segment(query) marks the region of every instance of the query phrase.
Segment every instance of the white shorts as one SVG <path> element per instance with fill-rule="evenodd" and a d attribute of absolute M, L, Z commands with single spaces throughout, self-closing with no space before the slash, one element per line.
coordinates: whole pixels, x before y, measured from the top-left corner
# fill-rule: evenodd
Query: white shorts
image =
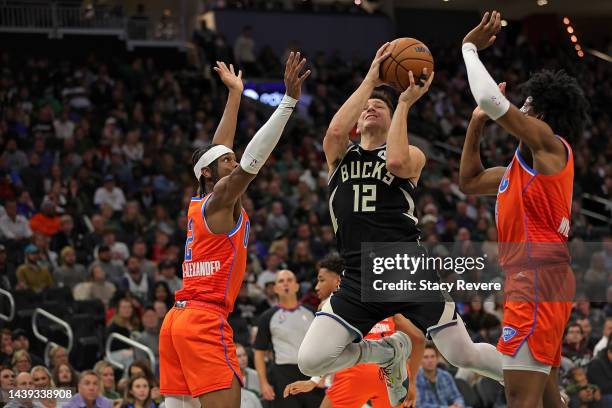
<path fill-rule="evenodd" d="M 529 371 L 540 372 L 549 376 L 552 366 L 540 362 L 535 359 L 532 354 L 529 347 L 528 342 L 525 342 L 519 349 L 515 356 L 509 356 L 502 353 L 502 366 L 504 371 L 508 370 Z"/>

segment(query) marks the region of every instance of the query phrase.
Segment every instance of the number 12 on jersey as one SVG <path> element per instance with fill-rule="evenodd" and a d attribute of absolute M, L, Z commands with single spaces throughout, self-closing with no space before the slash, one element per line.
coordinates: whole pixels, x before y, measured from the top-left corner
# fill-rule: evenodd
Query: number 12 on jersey
<path fill-rule="evenodd" d="M 373 212 L 377 210 L 374 204 L 376 200 L 376 185 L 360 185 L 357 184 L 353 185 L 354 197 L 354 212 Z"/>

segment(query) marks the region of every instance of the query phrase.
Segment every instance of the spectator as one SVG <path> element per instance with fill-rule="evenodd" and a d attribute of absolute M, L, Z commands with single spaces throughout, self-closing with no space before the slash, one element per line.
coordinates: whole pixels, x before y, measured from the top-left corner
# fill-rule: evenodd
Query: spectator
<path fill-rule="evenodd" d="M 108 279 L 108 280 L 116 285 L 121 283 L 121 281 L 124 276 L 125 272 L 125 268 L 120 263 L 112 262 L 112 253 L 110 247 L 106 245 L 101 245 L 98 249 L 97 260 L 92 263 L 89 268 L 91 272 L 93 266 L 99 265 L 104 271 L 105 275 Z"/>
<path fill-rule="evenodd" d="M 74 287 L 87 279 L 87 272 L 84 266 L 78 263 L 75 248 L 67 246 L 60 251 L 60 265 L 53 273 L 54 280 L 58 287 Z"/>
<path fill-rule="evenodd" d="M 143 273 L 147 276 L 152 279 L 157 279 L 158 271 L 158 267 L 156 263 L 147 258 L 147 246 L 145 241 L 141 238 L 137 238 L 132 245 L 132 251 L 131 255 L 137 258 L 140 262 L 141 268 Z"/>
<path fill-rule="evenodd" d="M 63 364 L 69 365 L 68 354 L 67 350 L 64 347 L 56 345 L 50 349 L 49 353 L 50 365 L 51 368 L 56 368 Z M 54 377 L 54 382 L 57 384 Z"/>
<path fill-rule="evenodd" d="M 75 128 L 75 124 L 69 118 L 69 108 L 65 107 L 62 111 L 59 118 L 54 120 L 54 128 L 56 137 L 63 140 L 72 138 Z"/>
<path fill-rule="evenodd" d="M 477 295 L 471 298 L 469 312 L 463 316 L 466 327 L 474 333 L 476 333 L 481 337 L 483 341 L 490 343 L 494 343 L 500 334 L 500 322 L 495 315 L 488 313 L 484 310 L 481 298 Z"/>
<path fill-rule="evenodd" d="M 133 332 L 139 329 L 140 323 L 131 300 L 127 298 L 123 298 L 118 301 L 117 312 L 110 321 L 105 332 L 107 336 L 113 333 L 118 333 L 129 338 Z M 114 358 L 115 358 L 125 365 L 129 365 L 133 360 L 133 350 L 126 345 L 120 345 L 116 341 L 111 349 Z"/>
<path fill-rule="evenodd" d="M 259 378 L 263 399 L 270 401 L 274 400 L 276 404 L 289 404 L 284 406 L 319 407 L 324 396 L 324 392 L 318 387 L 310 392 L 291 396 L 284 398 L 283 394 L 286 386 L 291 383 L 309 379 L 298 370 L 297 359 L 298 350 L 307 330 L 314 318 L 313 312 L 298 303 L 297 294 L 299 287 L 295 275 L 290 270 L 282 270 L 277 273 L 274 289 L 279 299 L 278 306 L 272 308 L 263 313 L 258 323 L 257 335 L 254 343 L 255 355 L 255 365 Z M 271 369 L 271 377 L 269 382 L 265 360 L 265 354 L 269 349 L 273 349 L 273 361 Z"/>
<path fill-rule="evenodd" d="M 95 364 L 94 369 L 101 381 L 102 391 L 101 395 L 110 400 L 114 401 L 121 400 L 121 396 L 116 390 L 115 375 L 113 366 L 109 363 L 105 361 L 100 361 Z"/>
<path fill-rule="evenodd" d="M 163 281 L 159 281 L 154 284 L 150 301 L 161 301 L 165 303 L 169 309 L 174 305 L 174 295 L 171 293 L 167 283 Z"/>
<path fill-rule="evenodd" d="M 38 265 L 40 258 L 40 253 L 39 248 L 32 244 L 29 244 L 25 250 L 25 263 L 19 266 L 16 271 L 17 283 L 17 289 L 30 289 L 39 292 L 45 289 L 53 286 L 53 280 L 49 271 L 46 267 L 42 267 Z"/>
<path fill-rule="evenodd" d="M 100 206 L 103 204 L 108 204 L 115 211 L 122 211 L 124 206 L 127 204 L 123 190 L 115 185 L 115 178 L 111 174 L 104 177 L 104 184 L 96 190 L 94 197 L 94 205 Z"/>
<path fill-rule="evenodd" d="M 237 38 L 234 44 L 234 58 L 238 67 L 242 69 L 245 76 L 258 76 L 258 69 L 256 64 L 255 47 L 255 42 L 252 37 L 252 26 L 244 26 L 242 32 Z"/>
<path fill-rule="evenodd" d="M 77 387 L 79 383 L 79 378 L 77 373 L 72 366 L 68 363 L 60 363 L 54 367 L 52 374 L 53 381 L 58 388 L 65 388 L 69 389 L 73 391 L 73 393 L 77 391 Z"/>
<path fill-rule="evenodd" d="M 0 366 L 0 402 L 4 403 L 9 402 L 9 391 L 15 389 L 15 372 L 11 368 L 4 366 Z"/>
<path fill-rule="evenodd" d="M 580 324 L 576 323 L 572 323 L 567 326 L 565 338 L 563 345 L 562 355 L 568 358 L 578 367 L 586 367 L 590 360 L 592 355 L 590 350 L 587 348 L 586 341 L 583 330 Z"/>
<path fill-rule="evenodd" d="M 579 367 L 574 367 L 569 371 L 570 383 L 564 388 L 570 398 L 570 407 L 589 408 L 597 408 L 602 407 L 601 403 L 602 397 L 601 392 L 598 386 L 589 383 L 583 368 Z"/>
<path fill-rule="evenodd" d="M 39 365 L 43 365 L 43 360 L 31 352 L 30 347 L 30 342 L 26 332 L 23 329 L 19 328 L 13 331 L 11 336 L 12 340 L 12 347 L 13 351 L 23 350 L 27 351 L 30 357 L 32 364 L 37 366 Z"/>
<path fill-rule="evenodd" d="M 3 328 L 0 333 L 1 346 L 0 353 L 1 361 L 0 359 L 0 364 L 5 365 L 5 366 L 10 364 L 10 358 L 14 351 L 13 347 L 12 334 L 11 330 L 7 328 Z"/>
<path fill-rule="evenodd" d="M 78 381 L 78 394 L 73 397 L 69 402 L 64 405 L 64 408 L 112 408 L 112 402 L 101 395 L 101 390 L 100 379 L 97 373 L 92 370 L 87 370 L 80 374 Z"/>
<path fill-rule="evenodd" d="M 116 291 L 116 287 L 113 283 L 106 280 L 106 275 L 102 265 L 94 264 L 90 268 L 90 274 L 89 281 L 77 284 L 73 289 L 73 296 L 75 300 L 89 300 L 98 299 L 106 306 L 108 306 L 109 302 L 113 297 Z"/>
<path fill-rule="evenodd" d="M 30 220 L 30 227 L 33 232 L 38 232 L 46 236 L 50 237 L 55 234 L 60 230 L 60 217 L 56 213 L 55 205 L 51 201 L 47 200 L 42 202 L 40 212 L 34 215 Z"/>
<path fill-rule="evenodd" d="M 0 219 L 0 239 L 20 241 L 29 239 L 32 235 L 32 231 L 27 219 L 22 215 L 18 215 L 17 210 L 17 202 L 14 200 L 7 200 L 4 205 L 5 213 Z"/>
<path fill-rule="evenodd" d="M 164 9 L 160 20 L 156 26 L 155 31 L 155 38 L 163 40 L 172 40 L 176 38 L 177 32 L 175 24 L 172 20 L 171 13 L 170 9 Z"/>
<path fill-rule="evenodd" d="M 124 403 L 120 406 L 123 408 L 156 408 L 157 404 L 153 400 L 151 396 L 151 385 L 147 379 L 147 378 L 142 375 L 137 375 L 129 379 L 123 399 Z"/>
<path fill-rule="evenodd" d="M 283 205 L 280 201 L 274 201 L 272 205 L 271 211 L 267 217 L 266 226 L 266 231 L 270 236 L 274 236 L 280 233 L 285 234 L 289 232 L 289 221 L 286 215 L 284 214 Z"/>
<path fill-rule="evenodd" d="M 593 336 L 598 337 L 602 335 L 603 325 L 604 327 L 605 315 L 601 309 L 592 308 L 588 297 L 583 294 L 577 294 L 576 299 L 575 307 L 571 317 L 570 321 L 576 321 L 580 319 L 588 319 L 590 322 L 593 329 Z"/>
<path fill-rule="evenodd" d="M 275 253 L 270 253 L 266 260 L 266 269 L 259 276 L 257 280 L 257 284 L 260 288 L 264 289 L 267 283 L 275 281 L 277 272 L 279 268 L 281 262 L 281 258 Z"/>
<path fill-rule="evenodd" d="M 593 355 L 596 356 L 601 351 L 606 349 L 607 345 L 611 342 L 610 340 L 612 337 L 612 317 L 608 317 L 605 322 L 603 331 L 603 335 L 602 337 L 595 346 L 593 350 Z"/>
<path fill-rule="evenodd" d="M 38 401 L 28 397 L 20 399 L 11 399 L 5 406 L 5 408 L 44 408 L 44 406 Z M 16 375 L 15 381 L 16 389 L 19 390 L 34 390 L 35 388 L 34 383 L 32 377 L 29 372 L 22 372 Z"/>
<path fill-rule="evenodd" d="M 134 333 L 132 336 L 138 342 L 150 348 L 155 356 L 156 362 L 159 362 L 159 346 L 160 321 L 155 309 L 151 306 L 148 307 L 146 307 L 142 315 L 142 324 L 143 328 L 142 331 Z M 134 353 L 134 360 L 145 360 L 148 358 L 145 352 L 135 348 Z M 159 371 L 158 367 L 155 367 L 155 372 Z"/>
<path fill-rule="evenodd" d="M 49 371 L 45 366 L 41 365 L 37 365 L 31 369 L 30 373 L 34 382 L 35 388 L 40 389 L 46 389 L 55 388 L 55 385 L 52 379 L 51 373 Z"/>
<path fill-rule="evenodd" d="M 249 357 L 243 345 L 239 343 L 236 343 L 236 349 L 237 357 L 243 381 L 243 386 L 248 390 L 254 393 L 258 396 L 262 395 L 261 394 L 261 390 L 258 375 L 256 370 L 248 366 L 249 361 Z"/>
<path fill-rule="evenodd" d="M 51 237 L 49 248 L 55 252 L 59 252 L 67 246 L 71 246 L 74 248 L 80 248 L 82 245 L 82 235 L 77 232 L 74 227 L 74 221 L 72 215 L 66 214 L 60 217 L 60 231 L 59 231 Z"/>
<path fill-rule="evenodd" d="M 182 288 L 182 280 L 177 276 L 176 271 L 176 267 L 174 263 L 167 261 L 162 261 L 159 266 L 160 272 L 159 281 L 167 284 L 171 294 L 173 295 L 178 290 Z"/>
<path fill-rule="evenodd" d="M 445 370 L 438 368 L 439 358 L 437 349 L 432 344 L 427 344 L 425 347 L 422 366 L 418 372 L 416 377 L 417 393 L 417 407 L 422 408 L 437 408 L 441 407 L 458 408 L 465 407 L 465 403 L 458 389 L 452 376 Z"/>
<path fill-rule="evenodd" d="M 9 261 L 8 259 L 6 247 L 2 244 L 0 244 L 0 288 L 7 290 L 11 290 L 15 286 L 16 282 L 16 268 L 13 262 Z"/>
<path fill-rule="evenodd" d="M 151 396 L 152 400 L 158 404 L 162 402 L 162 397 L 160 393 L 156 378 L 154 374 L 151 369 L 149 362 L 146 360 L 136 360 L 129 366 L 128 371 L 128 379 L 140 376 L 144 376 L 147 380 L 150 386 L 151 392 Z"/>
<path fill-rule="evenodd" d="M 602 406 L 607 407 L 612 406 L 612 343 L 609 343 L 606 349 L 601 351 L 589 364 L 587 373 L 588 381 L 593 384 L 599 387 L 602 395 Z"/>
<path fill-rule="evenodd" d="M 32 367 L 32 360 L 30 354 L 26 350 L 22 349 L 23 350 L 18 350 L 13 353 L 11 360 L 11 364 L 14 371 L 18 374 L 24 372 L 29 372 Z"/>
<path fill-rule="evenodd" d="M 121 282 L 120 287 L 131 292 L 142 304 L 147 303 L 150 298 L 152 298 L 154 288 L 153 281 L 147 276 L 142 273 L 141 267 L 138 258 L 130 256 L 127 261 L 127 270 Z"/>

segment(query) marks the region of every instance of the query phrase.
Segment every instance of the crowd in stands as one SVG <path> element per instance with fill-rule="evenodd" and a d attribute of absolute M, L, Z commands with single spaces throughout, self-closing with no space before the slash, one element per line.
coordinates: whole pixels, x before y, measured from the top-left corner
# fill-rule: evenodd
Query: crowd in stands
<path fill-rule="evenodd" d="M 148 367 L 145 353 L 118 342 L 111 348 L 113 358 L 129 368 L 120 373 L 103 360 L 103 339 L 113 332 L 132 337 L 157 353 L 159 326 L 181 284 L 181 265 L 186 234 L 186 208 L 195 191 L 191 160 L 193 149 L 209 144 L 225 103 L 225 89 L 216 77 L 206 74 L 206 67 L 216 60 L 238 63 L 248 77 L 281 77 L 284 55 L 277 55 L 268 47 L 258 48 L 247 27 L 233 48 L 222 35 L 204 27 L 193 34 L 203 65 L 177 70 L 160 69 L 152 58 L 134 57 L 129 60 L 103 60 L 93 52 L 84 59 L 51 59 L 35 55 L 0 52 L 0 288 L 12 292 L 22 312 L 1 330 L 0 375 L 3 395 L 14 386 L 69 387 L 85 402 L 102 396 L 124 406 L 148 408 L 163 402 L 158 388 L 158 367 Z M 330 118 L 365 75 L 370 62 L 319 53 L 307 56 L 313 72 L 304 92 L 313 96 L 309 106 L 291 120 L 275 152 L 242 200 L 251 221 L 248 265 L 244 283 L 231 318 L 247 388 L 258 394 L 257 376 L 248 365 L 258 315 L 276 303 L 274 288 L 276 271 L 290 268 L 300 281 L 302 302 L 317 307 L 313 289 L 317 262 L 336 248 L 328 210 L 327 173 L 321 142 Z M 523 97 L 517 86 L 538 68 L 565 68 L 578 78 L 591 103 L 591 121 L 581 135 L 567 135 L 575 154 L 576 171 L 570 242 L 582 256 L 573 259 L 579 294 L 563 345 L 563 384 L 576 407 L 595 407 L 612 398 L 612 232 L 582 212 L 583 207 L 610 217 L 609 209 L 582 201 L 583 192 L 606 198 L 612 197 L 612 134 L 609 108 L 612 104 L 612 67 L 591 57 L 580 61 L 556 45 L 529 46 L 520 38 L 502 38 L 486 58 L 495 79 L 508 81 L 508 97 L 519 106 Z M 496 255 L 495 201 L 462 195 L 458 187 L 458 160 L 467 124 L 474 106 L 457 47 L 433 45 L 437 76 L 429 92 L 409 113 L 409 131 L 425 140 L 434 152 L 421 176 L 417 205 L 424 242 L 432 246 L 439 242 L 458 242 L 465 252 Z M 32 302 L 42 302 L 70 321 L 87 312 L 99 341 L 87 359 L 60 346 L 45 349 L 30 330 Z M 475 298 L 457 305 L 475 341 L 497 342 L 503 310 L 497 300 Z M 245 96 L 241 106 L 235 144 L 238 156 L 271 111 Z M 489 126 L 483 141 L 482 154 L 486 165 L 507 165 L 518 143 L 495 126 Z M 428 377 L 433 371 L 431 355 L 421 375 Z M 584 250 L 586 242 L 601 242 L 596 250 Z M 88 344 L 75 341 L 77 350 L 85 350 Z"/>

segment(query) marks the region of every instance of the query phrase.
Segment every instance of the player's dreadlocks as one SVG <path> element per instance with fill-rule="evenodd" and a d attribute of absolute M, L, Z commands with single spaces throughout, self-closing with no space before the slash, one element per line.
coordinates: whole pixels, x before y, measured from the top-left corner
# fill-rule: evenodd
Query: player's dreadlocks
<path fill-rule="evenodd" d="M 319 268 L 324 268 L 329 270 L 339 275 L 341 275 L 344 269 L 344 263 L 343 259 L 339 256 L 334 254 L 330 254 L 320 261 Z"/>
<path fill-rule="evenodd" d="M 193 153 L 192 158 L 192 166 L 195 166 L 201 157 L 209 150 L 218 144 L 211 144 L 207 146 L 199 148 Z M 206 184 L 205 177 L 201 174 L 198 178 L 198 194 L 203 195 L 207 193 L 206 188 Z M 217 159 L 208 166 L 210 168 L 214 182 L 219 179 L 218 170 L 218 166 Z"/>
<path fill-rule="evenodd" d="M 563 70 L 542 70 L 532 75 L 530 79 L 521 86 L 526 95 L 533 97 L 532 105 L 535 112 L 543 115 L 543 119 L 552 129 L 555 133 L 566 138 L 576 138 L 580 136 L 586 122 L 589 105 L 585 96 L 576 79 L 568 74 Z"/>

